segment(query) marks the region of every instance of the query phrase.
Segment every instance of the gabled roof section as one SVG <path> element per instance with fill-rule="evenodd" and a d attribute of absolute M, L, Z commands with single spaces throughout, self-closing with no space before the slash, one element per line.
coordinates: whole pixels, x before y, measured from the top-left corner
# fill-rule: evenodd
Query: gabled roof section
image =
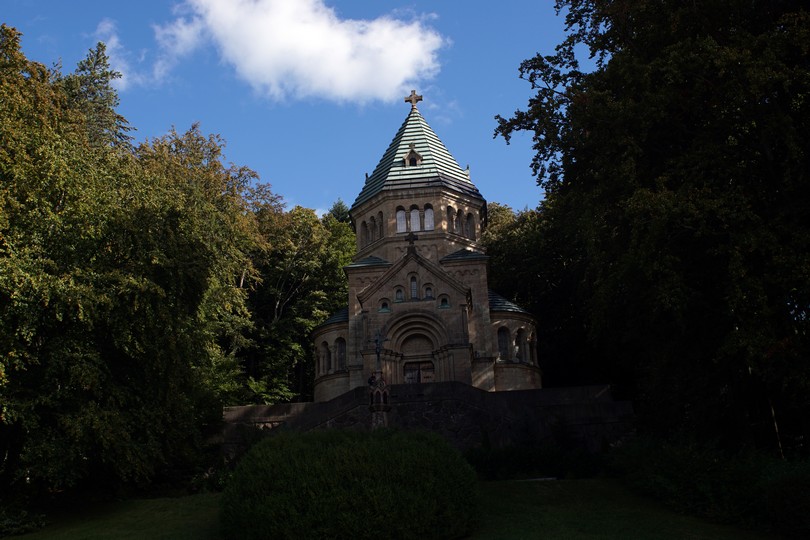
<path fill-rule="evenodd" d="M 466 295 L 469 291 L 468 287 L 453 277 L 439 266 L 414 252 L 408 252 L 405 256 L 393 265 L 375 281 L 359 292 L 357 296 L 361 303 L 365 303 L 368 298 L 382 287 L 392 286 L 391 280 L 401 268 L 412 262 L 425 269 L 427 273 L 423 275 L 423 279 L 427 275 L 431 275 L 449 285 L 449 286 Z"/>
<path fill-rule="evenodd" d="M 363 188 L 352 206 L 354 208 L 382 191 L 401 188 L 444 187 L 475 197 L 482 197 L 470 179 L 468 170 L 463 170 L 424 119 L 413 102 L 409 114 L 371 175 L 367 177 Z"/>

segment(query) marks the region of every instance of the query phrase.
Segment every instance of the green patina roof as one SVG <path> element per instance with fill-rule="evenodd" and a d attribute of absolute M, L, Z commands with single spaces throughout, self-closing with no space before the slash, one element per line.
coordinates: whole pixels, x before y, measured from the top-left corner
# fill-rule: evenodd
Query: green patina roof
<path fill-rule="evenodd" d="M 449 254 L 441 259 L 441 262 L 451 261 L 458 260 L 475 260 L 488 259 L 489 257 L 483 253 L 464 248 L 453 253 Z"/>
<path fill-rule="evenodd" d="M 468 172 L 462 169 L 414 106 L 371 175 L 367 179 L 362 190 L 353 204 L 353 208 L 385 190 L 408 188 L 443 187 L 476 197 L 482 197 L 470 179 Z M 411 152 L 411 143 L 414 149 L 422 158 L 421 164 L 414 166 L 406 166 L 404 158 Z"/>
<path fill-rule="evenodd" d="M 374 256 L 370 256 L 355 262 L 349 264 L 344 268 L 351 268 L 373 266 L 391 266 L 391 263 L 381 258 Z"/>
<path fill-rule="evenodd" d="M 529 312 L 498 294 L 490 289 L 488 292 L 488 298 L 490 306 L 490 311 L 511 312 L 526 314 L 531 315 Z"/>
<path fill-rule="evenodd" d="M 347 306 L 340 309 L 334 313 L 316 328 L 320 328 L 320 327 L 335 323 L 344 322 L 348 322 L 348 306 Z"/>

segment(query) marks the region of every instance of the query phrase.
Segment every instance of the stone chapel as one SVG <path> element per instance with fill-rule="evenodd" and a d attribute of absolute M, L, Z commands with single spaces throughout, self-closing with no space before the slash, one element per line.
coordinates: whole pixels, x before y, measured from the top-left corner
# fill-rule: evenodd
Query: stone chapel
<path fill-rule="evenodd" d="M 412 108 L 351 207 L 350 216 L 357 235 L 357 251 L 352 263 L 345 267 L 349 290 L 347 306 L 332 315 L 313 332 L 316 363 L 314 401 L 328 401 L 355 388 L 368 386 L 371 374 L 381 374 L 387 385 L 455 381 L 492 392 L 541 388 L 541 371 L 537 361 L 535 321 L 529 313 L 488 288 L 487 257 L 479 241 L 487 219 L 486 202 L 472 182 L 469 170 L 462 169 L 419 112 L 417 104 L 422 98 L 413 91 L 405 100 Z"/>

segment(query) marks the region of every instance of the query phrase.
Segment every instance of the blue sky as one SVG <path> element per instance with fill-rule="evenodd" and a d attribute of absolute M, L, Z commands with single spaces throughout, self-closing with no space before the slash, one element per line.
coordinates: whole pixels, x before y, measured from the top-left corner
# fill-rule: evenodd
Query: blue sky
<path fill-rule="evenodd" d="M 181 133 L 198 121 L 204 133 L 218 133 L 227 141 L 226 160 L 253 168 L 290 206 L 299 205 L 323 211 L 339 198 L 351 204 L 411 108 L 403 99 L 413 88 L 424 97 L 419 110 L 462 167 L 471 166 L 471 178 L 488 201 L 508 204 L 515 209 L 534 208 L 543 196 L 530 171 L 531 143 L 529 136 L 516 136 L 510 145 L 492 137 L 496 113 L 505 116 L 525 106 L 532 92 L 528 83 L 518 78 L 518 64 L 540 52 L 548 55 L 563 38 L 564 20 L 554 14 L 553 1 L 507 0 L 500 2 L 376 0 L 199 0 L 174 1 L 2 0 L 1 21 L 23 32 L 22 49 L 28 58 L 51 66 L 60 59 L 65 72 L 71 71 L 97 41 L 105 41 L 114 67 L 125 75 L 119 83 L 120 111 L 136 129 L 136 141 L 163 135 L 173 126 Z"/>

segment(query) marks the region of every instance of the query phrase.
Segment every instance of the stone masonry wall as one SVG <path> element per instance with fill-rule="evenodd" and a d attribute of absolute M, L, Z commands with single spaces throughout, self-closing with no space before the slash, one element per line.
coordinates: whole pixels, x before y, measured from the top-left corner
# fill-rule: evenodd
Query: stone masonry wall
<path fill-rule="evenodd" d="M 387 413 L 389 427 L 435 431 L 448 439 L 453 445 L 462 450 L 487 445 L 494 447 L 551 442 L 597 452 L 630 433 L 633 428 L 633 413 L 631 403 L 613 400 L 606 386 L 541 389 L 506 392 L 488 392 L 456 382 L 425 384 L 390 385 L 391 410 Z M 224 453 L 229 456 L 238 454 L 246 428 L 309 430 L 334 428 L 355 429 L 371 429 L 371 416 L 366 388 L 357 388 L 328 402 L 236 407 L 225 408 Z"/>

